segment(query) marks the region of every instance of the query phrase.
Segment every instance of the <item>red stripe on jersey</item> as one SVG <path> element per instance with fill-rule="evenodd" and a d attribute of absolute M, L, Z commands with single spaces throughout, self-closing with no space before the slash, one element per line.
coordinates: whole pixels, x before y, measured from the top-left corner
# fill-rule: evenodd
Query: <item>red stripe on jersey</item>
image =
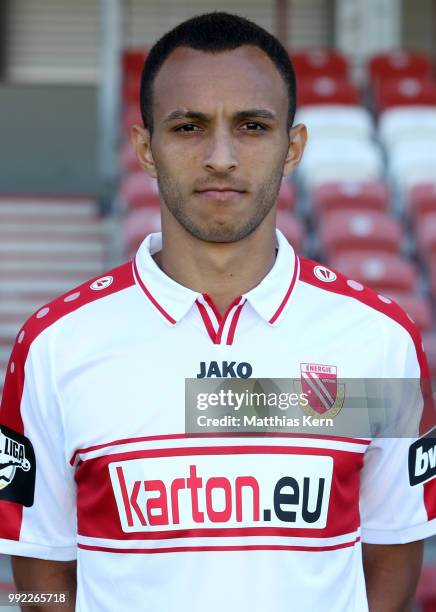
<path fill-rule="evenodd" d="M 124 264 L 114 270 L 102 274 L 73 289 L 53 300 L 33 314 L 26 322 L 18 334 L 10 358 L 7 371 L 0 410 L 0 424 L 1 424 L 23 435 L 24 430 L 21 412 L 21 404 L 25 378 L 25 365 L 30 348 L 35 339 L 46 329 L 64 316 L 87 304 L 124 289 L 134 284 L 130 264 Z M 1 525 L 0 532 L 0 537 L 18 540 L 20 532 L 22 519 L 22 506 L 5 502 L 0 502 Z M 110 276 L 113 280 L 109 286 L 101 290 L 92 290 L 91 285 L 100 278 Z M 67 299 L 72 295 L 75 299 Z"/>
<path fill-rule="evenodd" d="M 217 343 L 221 343 L 223 331 L 228 317 L 233 309 L 234 308 L 238 305 L 240 301 L 242 296 L 237 296 L 232 302 L 227 309 L 222 318 L 220 322 L 219 328 L 217 334 Z M 228 342 L 227 342 L 227 344 L 232 344 Z M 234 337 L 234 333 L 233 331 L 233 335 Z"/>
<path fill-rule="evenodd" d="M 281 303 L 276 311 L 269 321 L 270 324 L 273 324 L 278 318 L 282 312 L 286 305 L 289 300 L 291 294 L 295 285 L 298 275 L 300 267 L 299 261 L 299 257 L 295 256 L 295 261 L 294 270 L 292 279 L 288 289 Z"/>
<path fill-rule="evenodd" d="M 209 336 L 214 344 L 221 344 L 223 332 L 228 318 L 233 309 L 237 306 L 242 298 L 242 295 L 235 298 L 229 306 L 222 317 L 211 297 L 207 294 L 203 294 L 203 297 L 213 312 L 217 319 L 218 324 L 218 328 L 216 331 L 208 312 L 204 305 L 198 300 L 196 302 Z M 226 344 L 228 345 L 232 344 L 234 337 L 237 324 L 243 304 L 241 304 L 239 310 L 237 308 L 233 315 L 228 334 Z"/>
<path fill-rule="evenodd" d="M 359 537 L 350 542 L 328 546 L 317 547 L 312 546 L 261 545 L 231 546 L 192 546 L 160 548 L 136 549 L 130 549 L 114 548 L 99 546 L 95 546 L 83 544 L 78 544 L 78 548 L 91 551 L 97 551 L 114 553 L 145 554 L 174 553 L 172 552 L 195 552 L 226 551 L 224 552 L 235 551 L 266 550 L 300 551 L 307 552 L 319 552 L 336 550 L 353 546 L 360 541 Z"/>
<path fill-rule="evenodd" d="M 147 288 L 143 282 L 141 278 L 137 268 L 136 259 L 133 259 L 133 264 L 134 274 L 138 284 L 142 290 L 149 300 L 155 307 L 170 323 L 175 324 L 176 320 L 163 308 L 153 296 Z"/>
<path fill-rule="evenodd" d="M 211 338 L 212 342 L 216 344 L 216 332 L 211 321 L 207 310 L 203 304 L 197 300 L 196 303 L 204 324 L 208 333 L 209 337 Z"/>
<path fill-rule="evenodd" d="M 237 324 L 238 321 L 243 307 L 244 307 L 245 301 L 243 303 L 239 305 L 234 314 L 231 323 L 228 334 L 227 341 L 227 345 L 231 345 L 233 342 Z"/>
<path fill-rule="evenodd" d="M 204 293 L 203 292 L 203 297 L 204 299 L 213 311 L 216 317 L 218 324 L 220 323 L 221 319 L 221 315 L 212 299 L 208 294 Z"/>
<path fill-rule="evenodd" d="M 70 460 L 70 465 L 74 465 L 77 458 L 80 455 L 89 453 L 93 451 L 114 446 L 142 442 L 176 439 L 207 438 L 236 437 L 240 437 L 240 434 L 221 432 L 223 433 L 206 433 L 188 434 L 182 433 L 178 434 L 156 435 L 124 439 L 117 440 L 76 450 Z M 310 438 L 315 440 L 319 439 L 324 440 L 340 441 L 346 443 L 352 443 L 362 445 L 369 445 L 371 441 L 367 439 L 333 436 L 325 436 L 309 434 L 301 434 L 274 432 L 262 432 L 262 438 L 269 437 L 275 438 L 279 437 L 290 438 Z M 244 432 L 244 437 L 256 437 L 260 434 L 256 432 Z"/>
<path fill-rule="evenodd" d="M 359 527 L 359 499 L 360 473 L 363 463 L 363 453 L 344 451 L 335 449 L 303 448 L 284 446 L 238 446 L 230 447 L 216 446 L 154 449 L 121 453 L 95 458 L 79 464 L 76 470 L 78 533 L 83 536 L 109 539 L 138 540 L 190 537 L 262 536 L 313 537 L 334 537 L 356 532 Z M 334 466 L 332 478 L 326 526 L 322 528 L 257 526 L 253 527 L 199 527 L 195 529 L 164 529 L 157 531 L 134 531 L 127 533 L 122 530 L 109 472 L 109 464 L 136 459 L 164 457 L 198 457 L 210 455 L 230 456 L 247 454 L 270 455 L 298 455 L 332 457 Z"/>

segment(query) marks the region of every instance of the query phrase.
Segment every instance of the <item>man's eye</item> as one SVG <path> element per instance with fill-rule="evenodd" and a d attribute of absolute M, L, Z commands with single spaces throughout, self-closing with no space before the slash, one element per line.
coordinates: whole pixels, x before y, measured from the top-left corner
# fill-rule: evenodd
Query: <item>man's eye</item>
<path fill-rule="evenodd" d="M 246 122 L 243 126 L 243 128 L 247 131 L 265 131 L 267 128 L 263 125 L 259 123 L 255 122 Z"/>
<path fill-rule="evenodd" d="M 175 128 L 175 132 L 183 132 L 181 133 L 190 132 L 194 132 L 199 130 L 200 129 L 199 126 L 197 126 L 193 124 L 185 124 Z"/>

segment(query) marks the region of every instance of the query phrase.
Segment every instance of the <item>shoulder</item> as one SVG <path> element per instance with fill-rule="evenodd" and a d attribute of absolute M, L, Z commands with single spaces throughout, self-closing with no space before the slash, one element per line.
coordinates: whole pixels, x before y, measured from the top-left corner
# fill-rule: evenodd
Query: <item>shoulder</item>
<path fill-rule="evenodd" d="M 132 263 L 129 261 L 113 269 L 94 277 L 75 287 L 42 306 L 28 318 L 18 333 L 14 349 L 20 352 L 22 359 L 28 352 L 30 347 L 41 334 L 72 313 L 94 302 L 102 302 L 107 298 L 128 288 L 135 284 L 132 268 Z"/>
<path fill-rule="evenodd" d="M 319 290 L 320 297 L 324 294 L 334 294 L 343 298 L 344 302 L 361 305 L 361 307 L 382 321 L 390 322 L 392 327 L 400 332 L 407 332 L 414 342 L 421 342 L 419 330 L 413 320 L 398 303 L 388 297 L 383 295 L 330 267 L 300 256 L 300 275 L 299 280 Z"/>

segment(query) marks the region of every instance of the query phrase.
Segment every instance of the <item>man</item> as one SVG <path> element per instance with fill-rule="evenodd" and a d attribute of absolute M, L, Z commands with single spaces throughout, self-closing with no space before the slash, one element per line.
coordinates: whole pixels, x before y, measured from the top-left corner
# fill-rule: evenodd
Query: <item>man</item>
<path fill-rule="evenodd" d="M 324 372 L 331 377 L 426 377 L 428 372 L 417 329 L 396 304 L 331 270 L 296 255 L 282 235 L 275 232 L 275 202 L 282 177 L 291 174 L 302 156 L 307 133 L 303 125 L 293 126 L 296 81 L 287 54 L 277 40 L 251 22 L 222 12 L 189 19 L 167 34 L 151 49 L 142 75 L 141 108 L 145 127 L 132 127 L 132 142 L 143 169 L 158 181 L 162 202 L 162 235 L 148 235 L 132 261 L 63 295 L 36 313 L 23 326 L 11 355 L 1 411 L 2 430 L 10 449 L 30 463 L 10 469 L 1 504 L 1 551 L 14 555 L 14 574 L 20 590 L 71 591 L 70 610 L 77 578 L 77 611 L 216 611 L 367 611 L 394 612 L 409 610 L 420 571 L 423 538 L 435 532 L 435 488 L 430 471 L 413 487 L 409 484 L 407 440 L 285 435 L 220 437 L 214 434 L 191 437 L 185 434 L 185 379 L 209 376 L 288 378 Z M 419 394 L 417 411 L 422 411 L 423 397 Z M 33 500 L 33 472 L 37 462 Z"/>

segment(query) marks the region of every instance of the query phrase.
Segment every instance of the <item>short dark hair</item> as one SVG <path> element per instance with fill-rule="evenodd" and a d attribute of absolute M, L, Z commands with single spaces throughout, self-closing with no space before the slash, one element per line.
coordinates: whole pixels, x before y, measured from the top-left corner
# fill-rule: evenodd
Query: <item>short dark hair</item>
<path fill-rule="evenodd" d="M 286 84 L 289 96 L 288 127 L 292 127 L 296 109 L 296 87 L 295 72 L 288 54 L 282 44 L 272 35 L 255 23 L 245 18 L 224 12 L 213 12 L 194 17 L 181 23 L 167 33 L 156 42 L 149 52 L 142 71 L 140 93 L 140 108 L 144 126 L 152 132 L 153 128 L 153 116 L 152 112 L 153 94 L 153 85 L 156 75 L 167 58 L 176 48 L 185 47 L 212 53 L 216 53 L 235 49 L 245 45 L 252 45 L 261 49 L 270 57 Z"/>

